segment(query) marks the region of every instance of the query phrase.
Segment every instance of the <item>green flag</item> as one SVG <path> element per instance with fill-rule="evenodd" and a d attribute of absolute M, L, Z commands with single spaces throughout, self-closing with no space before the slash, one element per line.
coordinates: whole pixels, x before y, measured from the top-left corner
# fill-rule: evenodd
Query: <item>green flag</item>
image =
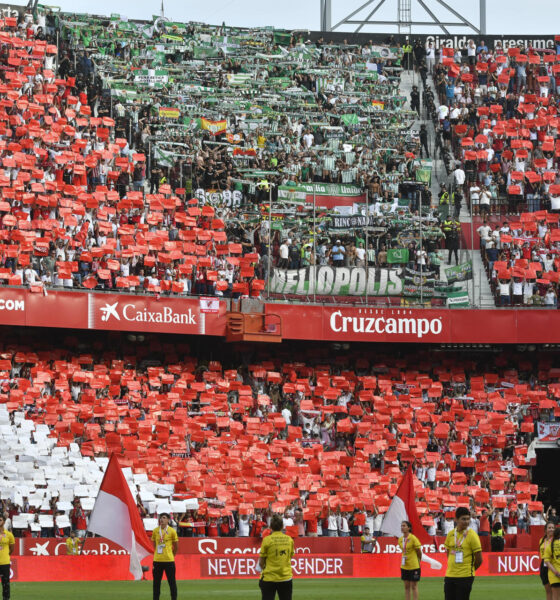
<path fill-rule="evenodd" d="M 154 156 L 157 163 L 162 166 L 167 167 L 172 167 L 175 162 L 174 157 L 174 153 L 165 150 L 158 145 L 155 145 L 154 150 Z"/>
<path fill-rule="evenodd" d="M 341 119 L 344 124 L 348 126 L 349 125 L 357 125 L 359 122 L 358 116 L 355 114 L 346 114 L 341 116 Z"/>
<path fill-rule="evenodd" d="M 469 297 L 468 292 L 464 291 L 459 292 L 449 293 L 447 296 L 447 300 L 446 302 L 448 307 L 469 307 Z"/>
<path fill-rule="evenodd" d="M 274 44 L 283 45 L 289 45 L 291 40 L 291 33 L 285 31 L 279 30 L 274 32 L 273 36 L 274 40 Z"/>
<path fill-rule="evenodd" d="M 472 263 L 473 262 L 469 261 L 456 266 L 446 268 L 445 271 L 446 277 L 449 284 L 457 282 L 466 281 L 472 279 L 473 275 L 472 267 Z"/>
<path fill-rule="evenodd" d="M 409 252 L 407 248 L 398 248 L 392 249 L 387 250 L 387 261 L 389 264 L 400 263 L 407 263 L 409 260 Z"/>

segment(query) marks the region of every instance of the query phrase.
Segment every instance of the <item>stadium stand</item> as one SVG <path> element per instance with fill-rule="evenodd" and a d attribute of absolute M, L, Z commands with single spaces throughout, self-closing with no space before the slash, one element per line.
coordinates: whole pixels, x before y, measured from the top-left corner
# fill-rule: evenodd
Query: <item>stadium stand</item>
<path fill-rule="evenodd" d="M 442 49 L 441 64 L 435 66 L 434 82 L 440 105 L 433 113 L 438 139 L 437 145 L 451 175 L 453 190 L 465 197 L 480 238 L 483 255 L 498 305 L 557 306 L 558 284 L 556 259 L 558 234 L 558 204 L 557 113 L 556 99 L 559 68 L 557 54 L 551 50 L 539 50 L 521 45 L 504 50 L 499 43 L 494 50 L 480 44 L 470 55 L 457 59 L 454 49 Z"/>
<path fill-rule="evenodd" d="M 367 266 L 384 267 L 384 250 L 389 250 L 388 267 L 440 264 L 436 252 L 441 234 L 439 215 L 431 209 L 430 163 L 414 159 L 418 139 L 409 132 L 415 114 L 403 109 L 404 97 L 398 95 L 400 49 L 383 46 L 308 46 L 289 37 L 280 44 L 273 32 L 237 31 L 227 60 L 207 45 L 207 36 L 221 33 L 204 26 L 181 26 L 188 45 L 176 44 L 177 24 L 163 24 L 144 39 L 135 25 L 92 18 L 85 29 L 68 15 L 60 21 L 62 36 L 57 74 L 52 69 L 55 50 L 29 16 L 18 29 L 13 23 L 5 27 L 4 115 L 2 232 L 4 247 L 0 276 L 5 285 L 27 285 L 35 293 L 50 287 L 161 293 L 260 297 L 271 268 L 300 268 L 312 265 Z M 364 188 L 369 195 L 371 236 L 362 228 L 337 226 L 332 212 L 341 202 L 345 214 L 364 199 Z M 406 259 L 391 260 L 391 251 L 407 245 Z M 181 98 L 181 117 L 165 103 L 175 102 Z M 291 244 L 288 263 L 281 252 L 288 239 Z M 343 264 L 332 251 L 343 244 Z M 80 40 L 90 54 L 74 50 Z M 425 219 L 424 232 L 410 236 Z M 133 65 L 123 79 L 124 60 Z M 117 26 L 119 44 L 110 36 Z"/>
<path fill-rule="evenodd" d="M 458 227 L 430 192 L 431 163 L 421 158 L 421 138 L 409 132 L 418 115 L 407 110 L 399 91 L 401 50 L 391 45 L 308 44 L 286 32 L 263 30 L 223 30 L 203 25 L 157 22 L 145 24 L 90 17 L 42 12 L 0 20 L 1 280 L 5 286 L 28 286 L 31 293 L 47 293 L 50 287 L 154 293 L 247 296 L 262 297 L 271 271 L 317 266 L 409 269 L 402 282 L 431 299 L 452 292 L 439 267 L 457 243 Z M 110 453 L 119 454 L 148 530 L 159 512 L 171 512 L 183 536 L 246 534 L 246 514 L 258 536 L 270 511 L 279 511 L 299 534 L 331 531 L 344 535 L 371 521 L 374 532 L 406 465 L 415 461 L 418 507 L 430 532 L 446 533 L 448 511 L 455 506 L 492 510 L 512 534 L 543 523 L 543 504 L 531 479 L 531 447 L 539 427 L 557 419 L 560 372 L 545 354 L 531 361 L 516 354 L 472 357 L 432 351 L 403 353 L 401 357 L 315 346 L 303 352 L 262 350 L 257 355 L 192 351 L 187 345 L 154 337 L 141 346 L 100 336 L 82 352 L 75 336 L 62 341 L 1 341 L 0 435 L 9 450 L 3 451 L 2 503 L 18 536 L 64 535 L 70 526 L 81 531 Z M 458 68 L 446 51 L 434 74 L 439 94 L 445 71 L 457 100 L 465 109 L 437 120 L 441 152 L 464 162 L 467 183 L 454 186 L 464 192 L 476 213 L 473 190 L 479 184 L 497 188 L 495 207 L 503 204 L 499 189 L 516 198 L 514 171 L 502 169 L 515 154 L 515 169 L 528 181 L 522 191 L 531 208 L 495 231 L 479 228 L 486 264 L 502 303 L 555 306 L 557 225 L 554 198 L 557 173 L 547 137 L 557 126 L 548 93 L 531 96 L 519 66 L 516 80 L 502 70 L 505 63 L 524 65 L 519 52 L 488 62 L 482 50 L 478 59 Z M 529 52 L 527 61 L 555 67 L 548 57 Z M 491 124 L 489 117 L 504 112 L 508 122 Z M 518 278 L 532 285 L 518 297 Z M 497 81 L 496 87 L 483 82 L 487 69 Z M 59 49 L 53 42 L 53 29 L 60 29 Z M 540 149 L 528 148 L 528 140 L 539 141 Z M 357 213 L 366 196 L 366 215 Z"/>
<path fill-rule="evenodd" d="M 402 468 L 416 460 L 418 505 L 427 525 L 442 527 L 446 509 L 453 506 L 518 510 L 528 525 L 528 511 L 542 514 L 542 503 L 535 501 L 537 486 L 530 483 L 530 465 L 527 453 L 540 421 L 545 423 L 557 417 L 558 371 L 545 356 L 534 364 L 518 355 L 496 357 L 497 369 L 487 373 L 487 354 L 466 360 L 450 353 L 405 354 L 403 358 L 389 359 L 363 352 L 337 357 L 315 346 L 303 355 L 267 352 L 267 357 L 241 364 L 197 359 L 187 346 L 153 339 L 142 345 L 112 343 L 111 351 L 98 339 L 91 354 L 76 352 L 77 338 L 71 337 L 55 349 L 45 343 L 2 348 L 2 437 L 9 450 L 3 454 L 3 483 L 11 499 L 4 504 L 19 535 L 37 535 L 55 515 L 68 516 L 74 498 L 80 498 L 83 508 L 90 508 L 109 453 L 116 452 L 127 467 L 145 518 L 168 509 L 183 523 L 181 504 L 187 497 L 198 498 L 198 515 L 190 515 L 207 536 L 215 519 L 246 514 L 253 516 L 271 510 L 291 513 L 300 507 L 305 521 L 317 520 L 326 505 L 347 519 L 363 510 L 385 512 Z"/>

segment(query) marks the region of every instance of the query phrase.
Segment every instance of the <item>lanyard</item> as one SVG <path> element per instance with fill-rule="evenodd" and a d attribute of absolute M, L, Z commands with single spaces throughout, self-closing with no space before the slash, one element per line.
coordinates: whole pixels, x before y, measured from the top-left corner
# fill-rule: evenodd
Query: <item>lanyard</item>
<path fill-rule="evenodd" d="M 462 539 L 461 537 L 460 543 L 458 543 L 457 538 L 457 529 L 454 530 L 455 542 L 455 550 L 460 549 L 466 537 L 468 532 L 466 532 L 464 533 Z"/>
<path fill-rule="evenodd" d="M 403 546 L 402 550 L 403 556 L 407 553 L 406 552 L 407 545 L 409 541 L 409 536 L 404 537 L 403 535 L 403 543 L 402 541 Z"/>
<path fill-rule="evenodd" d="M 167 533 L 168 526 L 166 526 L 165 531 L 162 530 L 160 525 L 159 530 L 160 543 L 165 543 L 165 536 Z"/>

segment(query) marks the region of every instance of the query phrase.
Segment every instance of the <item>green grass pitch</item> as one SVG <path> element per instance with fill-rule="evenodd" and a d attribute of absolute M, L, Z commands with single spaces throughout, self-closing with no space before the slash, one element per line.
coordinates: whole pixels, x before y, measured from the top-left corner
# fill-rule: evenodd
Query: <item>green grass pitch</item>
<path fill-rule="evenodd" d="M 79 600 L 150 600 L 152 596 L 151 582 L 129 582 L 36 583 L 12 583 L 12 599 L 17 600 L 60 600 L 73 598 Z M 293 600 L 398 600 L 404 598 L 403 583 L 398 579 L 296 579 L 294 583 Z M 545 600 L 545 592 L 537 576 L 480 577 L 475 579 L 471 600 Z M 179 599 L 206 600 L 248 600 L 261 598 L 257 580 L 215 580 L 211 581 L 178 581 Z M 443 600 L 443 578 L 426 578 L 419 583 L 419 600 Z M 162 583 L 161 600 L 169 600 L 169 589 L 165 579 Z"/>

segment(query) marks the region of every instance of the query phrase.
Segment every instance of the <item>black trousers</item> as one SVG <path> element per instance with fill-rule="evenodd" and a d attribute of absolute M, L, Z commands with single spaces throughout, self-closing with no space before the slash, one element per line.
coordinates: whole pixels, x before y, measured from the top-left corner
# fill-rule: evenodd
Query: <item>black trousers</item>
<path fill-rule="evenodd" d="M 292 600 L 292 580 L 281 582 L 263 581 L 262 578 L 259 582 L 259 586 L 261 590 L 262 600 L 275 600 L 276 594 L 277 592 L 279 600 Z"/>
<path fill-rule="evenodd" d="M 175 562 L 153 562 L 153 600 L 159 600 L 160 596 L 161 583 L 164 572 L 165 574 L 169 585 L 171 597 L 171 600 L 177 600 L 176 569 Z"/>
<path fill-rule="evenodd" d="M 444 596 L 445 600 L 469 600 L 474 578 L 475 577 L 463 577 L 459 578 L 449 577 L 444 577 Z"/>
<path fill-rule="evenodd" d="M 0 574 L 2 586 L 2 600 L 8 600 L 10 597 L 10 574 L 11 568 L 10 563 L 6 565 L 0 565 Z"/>
<path fill-rule="evenodd" d="M 452 256 L 454 253 L 456 262 L 457 266 L 458 264 L 458 252 L 457 248 L 451 248 L 449 249 L 448 250 L 448 263 L 451 264 Z"/>

